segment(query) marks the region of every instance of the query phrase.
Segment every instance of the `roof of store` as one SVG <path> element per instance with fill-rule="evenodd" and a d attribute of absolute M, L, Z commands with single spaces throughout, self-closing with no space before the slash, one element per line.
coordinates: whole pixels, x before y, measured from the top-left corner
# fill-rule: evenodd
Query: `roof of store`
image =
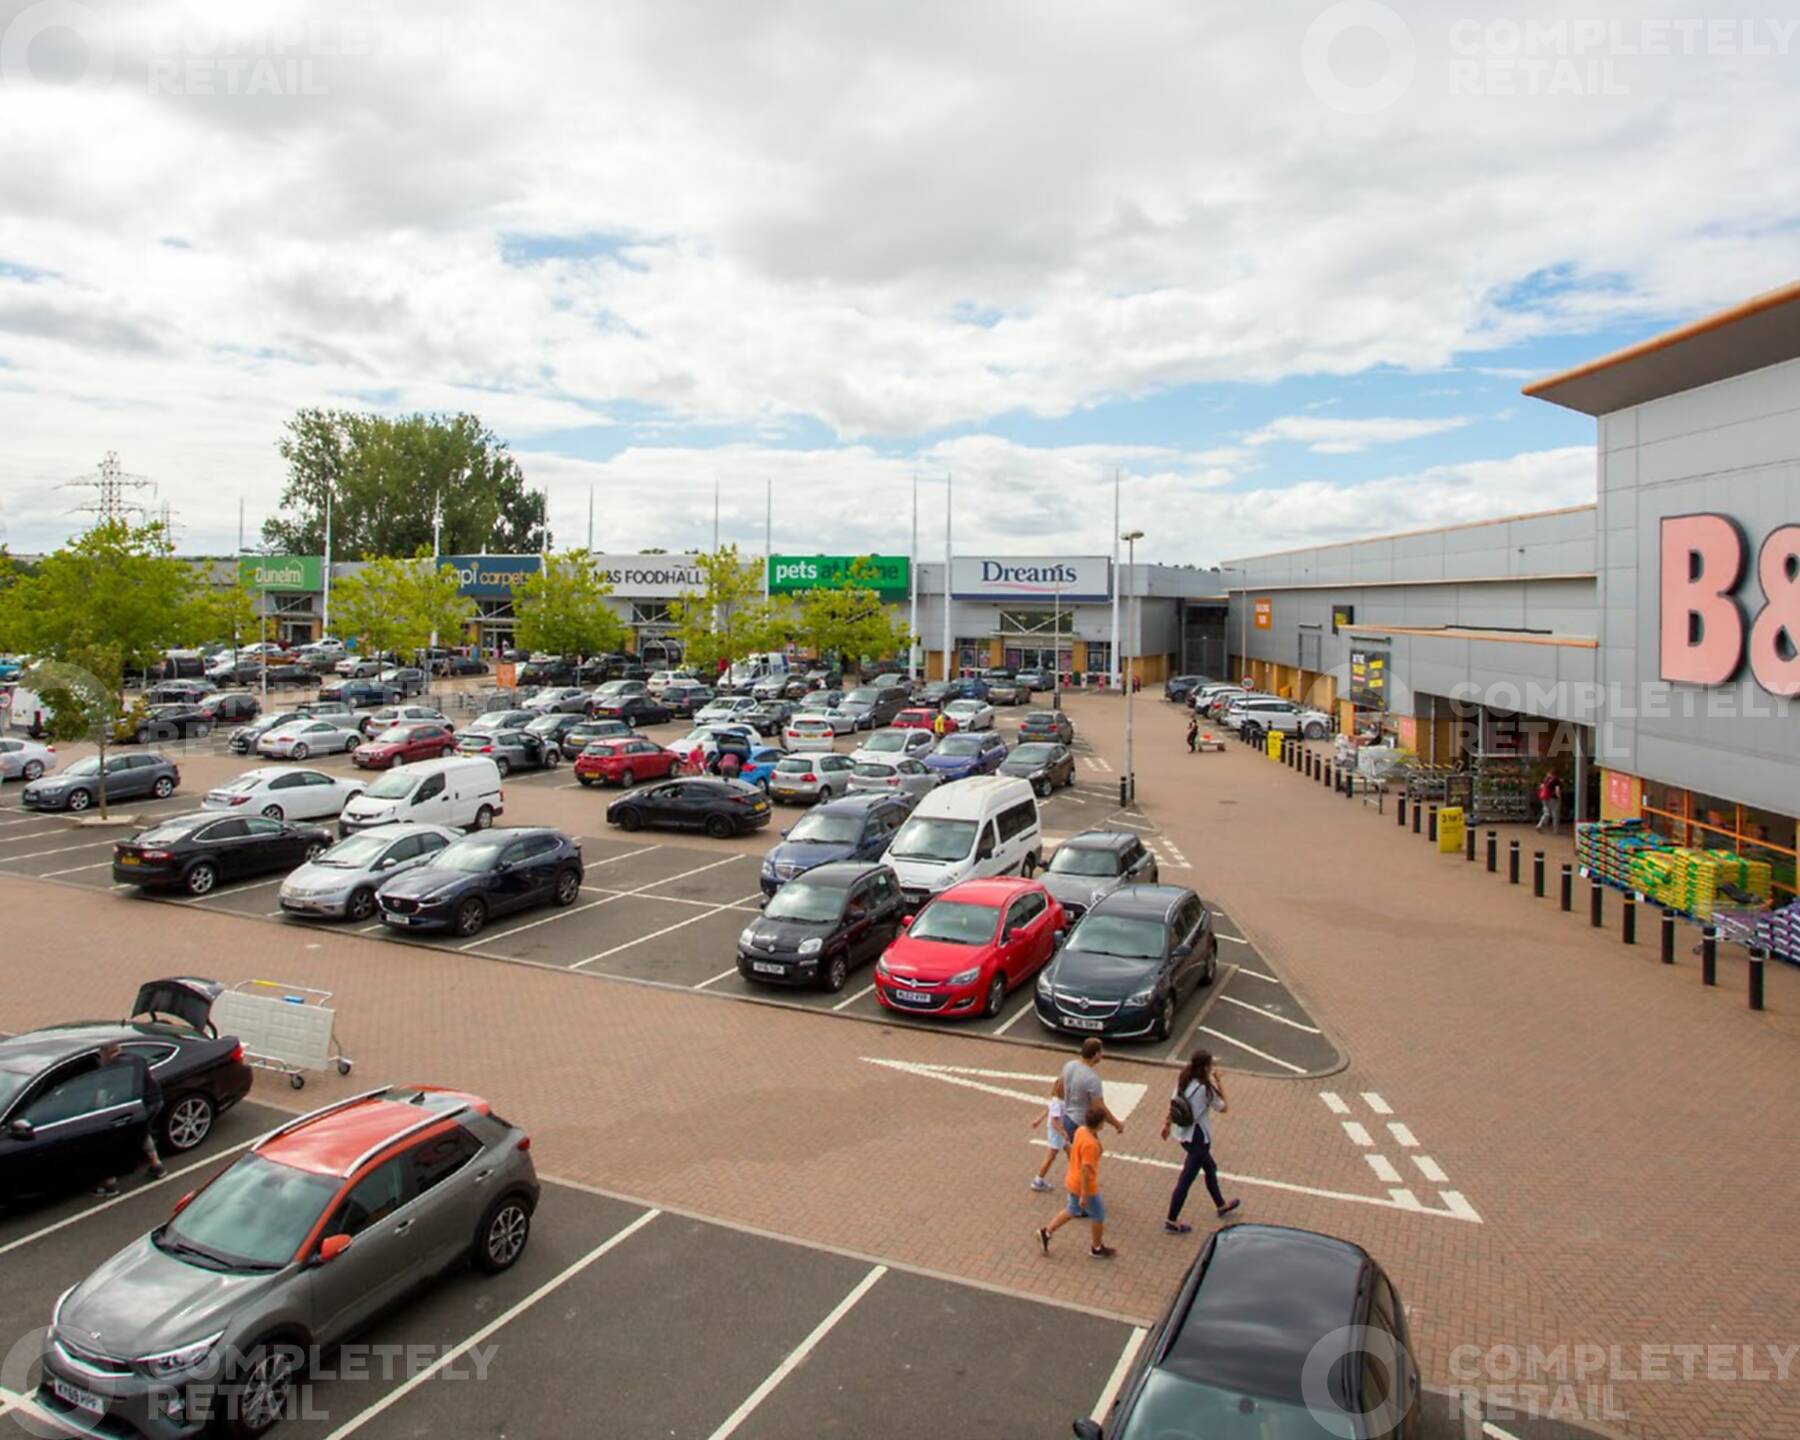
<path fill-rule="evenodd" d="M 1800 359 L 1800 282 L 1796 282 L 1527 386 L 1522 393 L 1596 417 L 1791 360 Z"/>

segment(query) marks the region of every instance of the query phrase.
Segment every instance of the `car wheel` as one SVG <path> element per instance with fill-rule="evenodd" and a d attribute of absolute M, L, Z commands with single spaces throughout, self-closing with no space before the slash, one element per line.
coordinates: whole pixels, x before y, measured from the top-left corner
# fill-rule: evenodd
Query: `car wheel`
<path fill-rule="evenodd" d="M 565 869 L 558 875 L 553 894 L 554 903 L 560 906 L 572 905 L 579 897 L 581 886 L 581 875 L 573 869 Z"/>
<path fill-rule="evenodd" d="M 733 825 L 729 818 L 721 814 L 715 814 L 708 817 L 705 823 L 705 833 L 715 839 L 729 838 L 733 832 Z"/>
<path fill-rule="evenodd" d="M 1158 1013 L 1155 1029 L 1156 1038 L 1160 1041 L 1167 1041 L 1172 1038 L 1174 1029 L 1176 1008 L 1174 997 L 1172 993 L 1165 1000 Z"/>
<path fill-rule="evenodd" d="M 642 815 L 636 808 L 628 807 L 619 812 L 616 818 L 616 822 L 621 829 L 633 833 L 642 827 Z"/>
<path fill-rule="evenodd" d="M 272 804 L 265 807 L 261 813 L 265 817 L 280 821 L 284 819 L 284 813 L 280 804 Z"/>
<path fill-rule="evenodd" d="M 1052 792 L 1053 786 L 1050 780 L 1046 779 L 1034 783 L 1034 792 L 1041 798 L 1048 798 Z"/>
<path fill-rule="evenodd" d="M 210 1098 L 200 1094 L 191 1094 L 183 1097 L 167 1109 L 162 1119 L 160 1138 L 165 1149 L 177 1153 L 191 1150 L 201 1143 L 211 1131 L 215 1117 L 215 1108 Z"/>
<path fill-rule="evenodd" d="M 1323 739 L 1325 732 L 1325 728 L 1315 722 L 1305 727 L 1304 738 L 1311 740 Z"/>
<path fill-rule="evenodd" d="M 1024 878 L 1029 879 L 1033 876 L 1039 864 L 1039 858 L 1035 851 L 1027 854 L 1021 864 L 1021 873 Z"/>
<path fill-rule="evenodd" d="M 197 727 L 194 733 L 199 738 L 205 738 L 209 736 L 211 732 L 211 726 L 203 724 Z"/>
<path fill-rule="evenodd" d="M 313 841 L 308 844 L 304 852 L 304 861 L 310 862 L 317 858 L 327 847 L 326 843 L 321 841 Z"/>
<path fill-rule="evenodd" d="M 555 769 L 560 762 L 560 751 L 554 748 L 547 748 L 544 753 L 542 761 L 542 768 L 548 770 Z"/>
<path fill-rule="evenodd" d="M 619 782 L 622 787 L 628 789 L 633 787 L 636 783 L 634 771 L 628 768 L 621 773 L 619 778 Z"/>
<path fill-rule="evenodd" d="M 524 1251 L 530 1237 L 531 1213 L 525 1201 L 517 1196 L 507 1196 L 494 1203 L 484 1215 L 473 1245 L 472 1258 L 477 1268 L 486 1274 L 498 1274 L 510 1268 Z"/>
<path fill-rule="evenodd" d="M 584 787 L 591 787 L 594 783 L 594 777 L 583 774 L 578 774 L 577 778 L 580 784 Z"/>
<path fill-rule="evenodd" d="M 509 761 L 504 757 L 496 757 L 494 762 L 499 776 L 503 779 L 509 775 L 511 766 Z"/>
<path fill-rule="evenodd" d="M 224 1430 L 234 1440 L 255 1440 L 275 1427 L 287 1411 L 299 1353 L 291 1345 L 263 1343 L 254 1347 L 242 1361 L 244 1379 L 226 1392 L 225 1401 Z"/>
<path fill-rule="evenodd" d="M 487 916 L 486 906 L 480 899 L 472 898 L 461 903 L 456 910 L 453 923 L 455 934 L 465 938 L 475 936 L 484 926 Z"/>
<path fill-rule="evenodd" d="M 170 777 L 165 775 L 157 780 L 152 788 L 152 794 L 159 799 L 165 799 L 172 795 L 176 787 L 176 782 Z"/>
<path fill-rule="evenodd" d="M 374 891 L 367 887 L 361 887 L 352 892 L 346 904 L 346 918 L 352 921 L 361 921 L 366 920 L 374 913 L 376 906 Z"/>
<path fill-rule="evenodd" d="M 190 895 L 198 897 L 211 893 L 216 887 L 218 880 L 218 872 L 215 866 L 209 862 L 201 862 L 192 868 L 184 878 L 183 886 Z"/>
<path fill-rule="evenodd" d="M 41 778 L 44 772 L 44 767 L 42 762 L 34 760 L 27 763 L 23 770 L 23 779 L 29 783 Z"/>
<path fill-rule="evenodd" d="M 310 757 L 310 746 L 305 742 L 298 742 L 293 746 L 290 757 L 301 762 Z"/>
<path fill-rule="evenodd" d="M 491 828 L 495 816 L 491 806 L 481 805 L 477 811 L 474 822 L 474 828 L 479 831 Z"/>
<path fill-rule="evenodd" d="M 839 953 L 829 961 L 821 982 L 825 990 L 834 993 L 840 992 L 846 987 L 848 976 L 848 963 L 846 955 Z"/>
<path fill-rule="evenodd" d="M 92 803 L 92 797 L 86 790 L 76 789 L 70 793 L 68 800 L 68 808 L 72 811 L 78 812 L 87 810 Z"/>
<path fill-rule="evenodd" d="M 1003 1008 L 1006 997 L 1006 983 L 1004 974 L 996 973 L 989 987 L 983 1011 L 984 1018 L 996 1018 Z"/>

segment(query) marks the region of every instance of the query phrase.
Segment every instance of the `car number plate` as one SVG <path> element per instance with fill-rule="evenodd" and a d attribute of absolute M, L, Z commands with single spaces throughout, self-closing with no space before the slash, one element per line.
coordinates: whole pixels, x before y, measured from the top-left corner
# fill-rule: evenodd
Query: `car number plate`
<path fill-rule="evenodd" d="M 777 796 L 784 798 L 793 797 L 801 792 L 787 788 L 777 788 L 772 791 Z"/>
<path fill-rule="evenodd" d="M 929 1003 L 933 997 L 927 993 L 911 990 L 899 989 L 895 992 L 897 997 L 904 1002 L 922 1004 Z"/>
<path fill-rule="evenodd" d="M 140 857 L 133 855 L 121 855 L 118 858 L 120 865 L 131 866 L 139 865 L 141 862 Z"/>
<path fill-rule="evenodd" d="M 780 964 L 760 961 L 752 961 L 752 970 L 757 973 L 780 975 L 786 973 L 786 967 Z"/>
<path fill-rule="evenodd" d="M 769 803 L 765 800 L 758 800 L 753 803 L 752 809 L 757 812 L 766 811 L 769 807 Z"/>
<path fill-rule="evenodd" d="M 106 1401 L 100 1396 L 71 1384 L 58 1377 L 51 1376 L 52 1390 L 58 1398 L 82 1410 L 97 1416 L 104 1415 L 106 1408 Z"/>
<path fill-rule="evenodd" d="M 1097 1031 L 1103 1029 L 1103 1021 L 1092 1018 L 1063 1016 L 1063 1023 L 1069 1027 L 1076 1029 Z"/>

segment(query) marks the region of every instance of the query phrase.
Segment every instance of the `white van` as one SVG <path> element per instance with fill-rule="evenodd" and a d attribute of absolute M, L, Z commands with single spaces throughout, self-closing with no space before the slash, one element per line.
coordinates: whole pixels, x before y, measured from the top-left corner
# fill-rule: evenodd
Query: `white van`
<path fill-rule="evenodd" d="M 379 776 L 360 794 L 347 803 L 339 817 L 339 833 L 344 836 L 372 826 L 400 822 L 414 822 L 466 829 L 487 829 L 504 810 L 501 774 L 491 758 L 458 755 L 399 765 Z"/>
<path fill-rule="evenodd" d="M 1041 862 L 1041 834 L 1036 794 L 1025 779 L 995 775 L 972 777 L 927 794 L 899 830 L 883 859 L 897 872 L 908 907 L 915 909 L 941 890 L 967 879 L 1015 873 L 1030 876 Z"/>
<path fill-rule="evenodd" d="M 791 670 L 784 652 L 762 652 L 752 654 L 731 666 L 727 678 L 730 684 L 744 684 L 771 677 L 787 677 Z"/>

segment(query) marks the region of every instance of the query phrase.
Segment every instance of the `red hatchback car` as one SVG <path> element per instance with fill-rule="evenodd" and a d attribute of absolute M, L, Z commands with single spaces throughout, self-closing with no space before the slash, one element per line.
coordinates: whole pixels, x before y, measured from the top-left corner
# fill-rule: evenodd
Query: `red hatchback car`
<path fill-rule="evenodd" d="M 641 738 L 596 739 L 585 747 L 574 763 L 573 770 L 581 785 L 590 786 L 598 782 L 616 783 L 629 788 L 640 780 L 662 778 L 675 774 L 680 759 L 672 752 Z"/>
<path fill-rule="evenodd" d="M 934 731 L 941 712 L 930 707 L 914 707 L 901 710 L 890 723 L 891 728 L 910 729 L 914 728 Z M 958 727 L 953 716 L 942 714 L 946 734 L 954 732 Z"/>
<path fill-rule="evenodd" d="M 386 768 L 413 761 L 440 757 L 453 751 L 457 742 L 456 737 L 447 725 L 424 722 L 391 726 L 352 751 L 351 760 L 360 768 Z"/>
<path fill-rule="evenodd" d="M 1062 907 L 1040 882 L 1018 878 L 996 877 L 965 881 L 940 893 L 916 915 L 901 921 L 905 928 L 875 966 L 875 991 L 882 1006 L 905 1013 L 947 1016 L 997 1016 L 1009 991 L 1026 982 L 1051 960 L 1066 922 Z"/>

